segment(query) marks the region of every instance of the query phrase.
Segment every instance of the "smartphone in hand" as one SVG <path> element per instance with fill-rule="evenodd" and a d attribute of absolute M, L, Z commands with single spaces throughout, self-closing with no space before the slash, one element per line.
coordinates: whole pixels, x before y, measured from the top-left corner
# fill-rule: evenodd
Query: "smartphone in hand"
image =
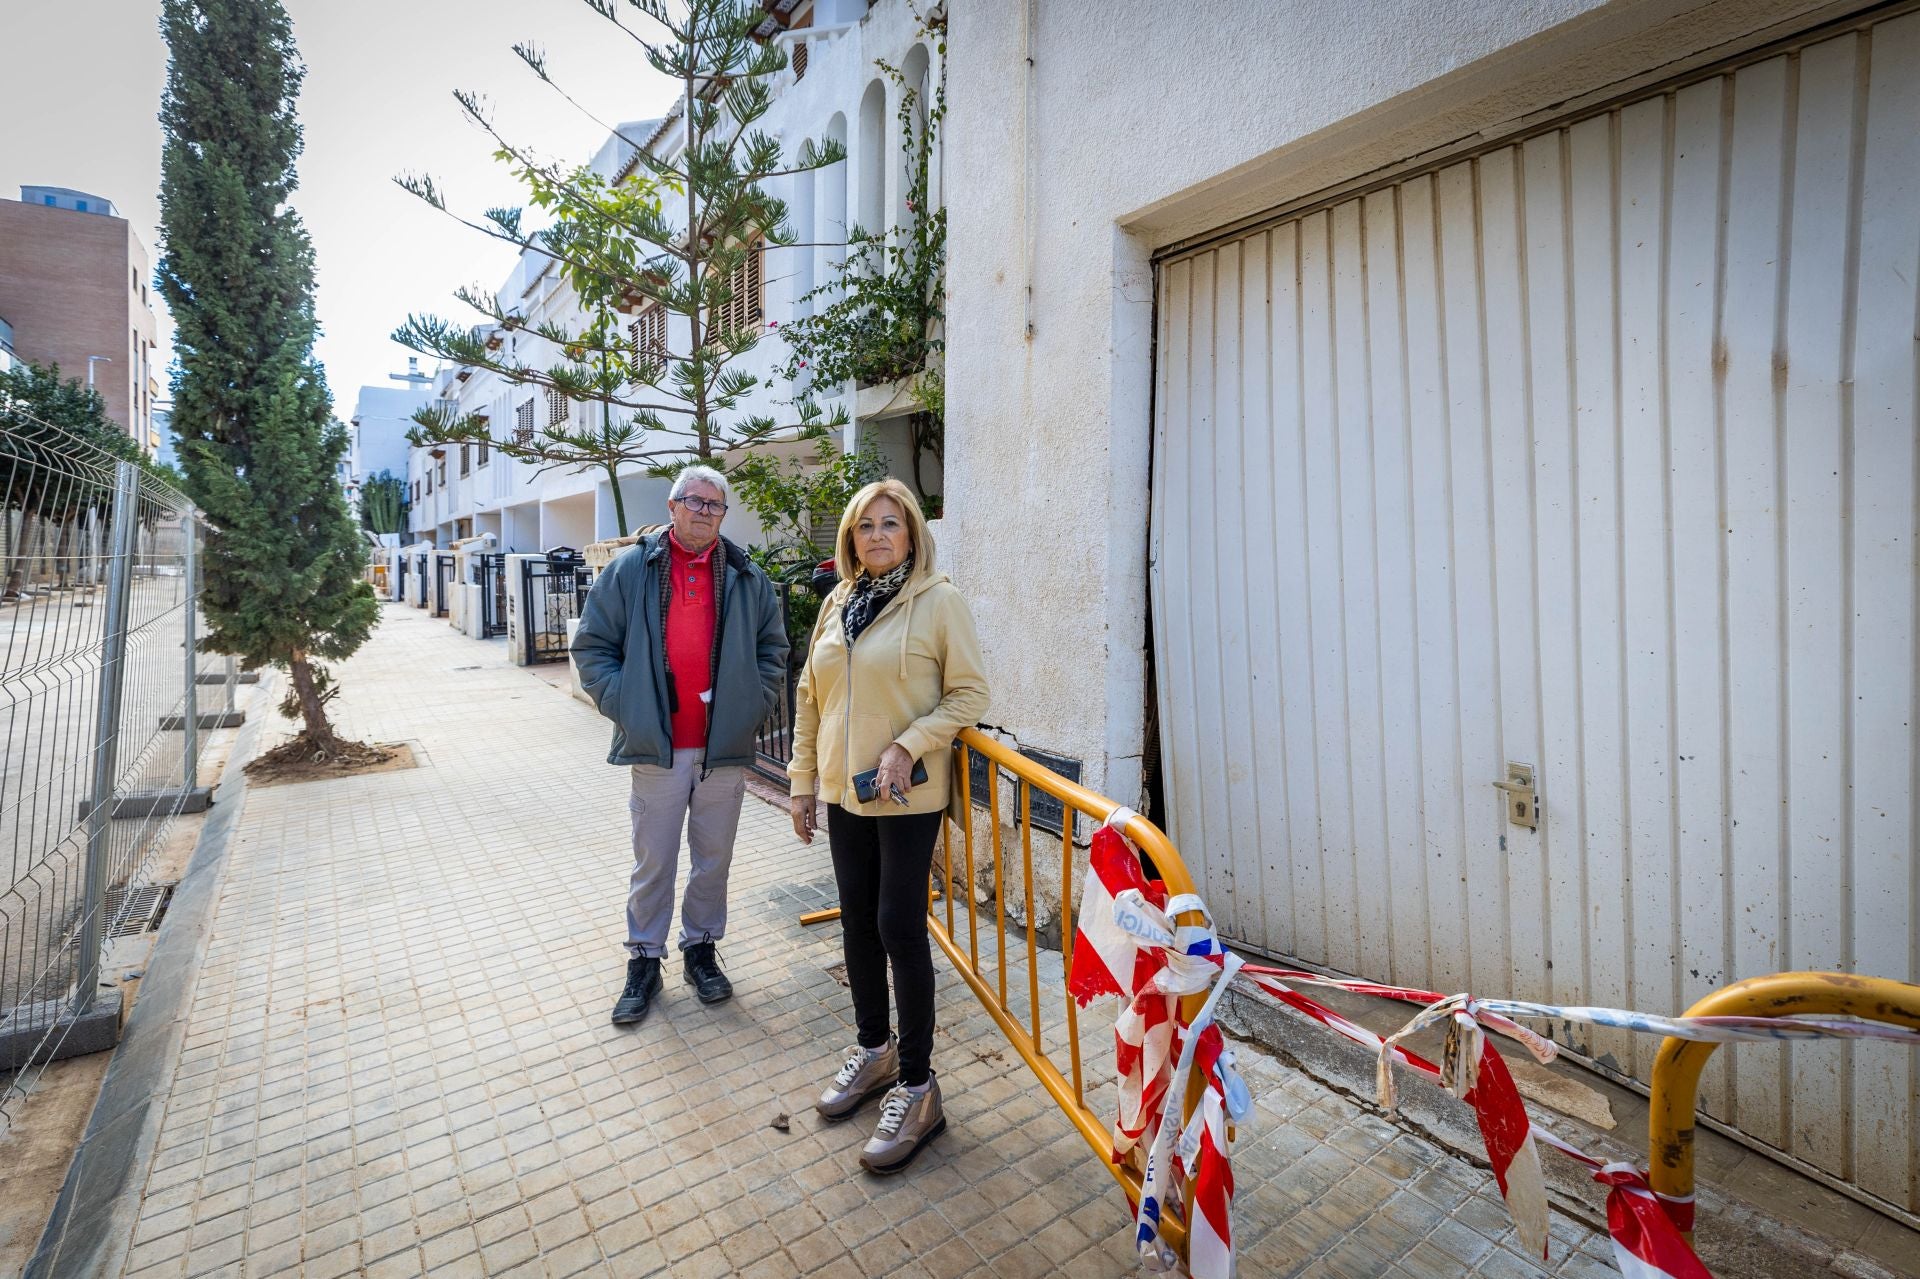
<path fill-rule="evenodd" d="M 851 781 L 858 800 L 863 803 L 870 803 L 878 798 L 878 767 L 852 776 Z M 912 785 L 921 785 L 929 779 L 923 761 L 916 761 L 910 776 Z M 897 791 L 890 797 L 902 805 L 907 803 L 906 798 Z"/>

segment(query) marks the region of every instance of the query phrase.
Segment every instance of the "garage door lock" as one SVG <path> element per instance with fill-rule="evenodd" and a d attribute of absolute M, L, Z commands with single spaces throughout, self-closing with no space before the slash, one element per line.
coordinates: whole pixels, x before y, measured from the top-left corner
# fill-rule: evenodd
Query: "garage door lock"
<path fill-rule="evenodd" d="M 1538 799 L 1531 765 L 1508 763 L 1507 768 L 1507 780 L 1492 784 L 1504 793 L 1508 819 L 1512 825 L 1537 830 L 1539 821 Z"/>

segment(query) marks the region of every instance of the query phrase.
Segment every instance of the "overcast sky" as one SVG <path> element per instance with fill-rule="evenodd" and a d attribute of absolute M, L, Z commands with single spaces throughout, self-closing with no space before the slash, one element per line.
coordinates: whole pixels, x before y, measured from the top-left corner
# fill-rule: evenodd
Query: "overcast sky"
<path fill-rule="evenodd" d="M 638 47 L 577 0 L 285 0 L 308 71 L 298 111 L 306 134 L 296 202 L 316 246 L 321 337 L 318 346 L 341 417 L 350 414 L 356 389 L 405 368 L 407 352 L 387 338 L 410 311 L 430 311 L 471 323 L 479 319 L 450 296 L 461 283 L 495 287 L 513 266 L 513 249 L 462 227 L 392 184 L 394 174 L 430 172 L 455 206 L 476 212 L 491 205 L 521 202 L 484 135 L 465 121 L 451 95 L 459 87 L 487 94 L 505 133 L 547 154 L 585 161 L 605 138 L 602 130 L 538 81 L 510 50 L 517 40 L 543 45 L 553 76 L 603 120 L 640 119 L 664 114 L 673 87 L 647 65 Z M 166 71 L 166 49 L 158 34 L 159 0 L 0 0 L 0 198 L 18 198 L 21 183 L 72 187 L 111 198 L 157 260 L 161 133 L 156 119 Z"/>

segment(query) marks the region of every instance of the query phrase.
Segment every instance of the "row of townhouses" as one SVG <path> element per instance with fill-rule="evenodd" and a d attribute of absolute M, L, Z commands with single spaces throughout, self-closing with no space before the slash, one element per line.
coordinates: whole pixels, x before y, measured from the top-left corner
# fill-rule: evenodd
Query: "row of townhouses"
<path fill-rule="evenodd" d="M 941 69 L 919 14 L 904 0 L 869 5 L 863 0 L 775 1 L 769 36 L 787 44 L 790 62 L 762 128 L 780 137 L 791 155 L 806 139 L 833 139 L 847 148 L 843 164 L 770 181 L 771 193 L 786 201 L 797 244 L 755 252 L 733 279 L 733 321 L 758 325 L 768 336 L 736 366 L 761 378 L 761 388 L 735 411 L 791 419 L 793 391 L 809 388 L 827 408 L 844 407 L 848 420 L 841 447 L 871 446 L 902 469 L 909 447 L 905 418 L 916 406 L 897 386 L 793 387 L 776 374 L 791 354 L 776 333 L 781 322 L 812 312 L 811 290 L 831 277 L 851 225 L 877 231 L 907 222 L 907 180 L 896 121 L 903 94 L 911 89 L 923 104 Z M 549 469 L 505 456 L 484 443 L 412 449 L 405 465 L 411 542 L 440 546 L 489 533 L 506 552 L 533 552 L 561 546 L 578 548 L 619 534 L 612 484 L 601 472 Z M 443 368 L 418 399 L 448 416 L 484 415 L 495 438 L 530 437 L 550 427 L 574 425 L 603 410 L 544 388 L 513 384 L 489 371 L 455 366 Z M 529 331 L 546 322 L 575 326 L 581 318 L 578 299 L 554 259 L 529 251 L 497 290 L 499 298 L 526 328 L 484 325 L 475 333 L 511 360 L 542 367 L 555 357 L 551 345 Z M 592 159 L 592 170 L 612 180 L 634 171 L 636 144 L 671 162 L 685 141 L 679 115 L 621 123 Z M 668 482 L 636 471 L 621 477 L 630 528 L 664 520 Z M 666 340 L 685 350 L 684 318 L 650 308 L 626 315 L 636 345 L 667 324 Z M 724 525 L 727 535 L 749 545 L 760 538 L 759 523 L 737 502 Z M 816 446 L 790 437 L 757 446 L 782 455 L 811 457 Z M 924 492 L 939 493 L 937 462 L 923 464 Z M 906 87 L 881 72 L 881 62 L 901 71 Z"/>
<path fill-rule="evenodd" d="M 807 25 L 772 36 L 807 52 L 775 106 L 781 136 L 844 138 L 848 162 L 785 189 L 802 241 L 832 242 L 850 220 L 884 226 L 900 199 L 892 86 L 874 60 L 945 76 L 950 113 L 939 168 L 950 228 L 941 560 L 973 602 L 994 683 L 990 729 L 1156 817 L 1185 853 L 1223 935 L 1247 949 L 1427 989 L 1674 1013 L 1734 979 L 1785 970 L 1839 970 L 1920 982 L 1920 735 L 1916 301 L 1920 258 L 1920 5 L 1849 0 L 1616 0 L 1390 5 L 1231 0 L 1171 7 L 1142 0 L 950 0 L 945 66 L 933 65 L 905 0 L 780 5 Z M 1920 1100 L 1906 1049 L 1864 1045 L 1720 1054 L 1705 1079 L 1703 1113 L 1738 1140 L 1909 1225 L 1920 1222 Z M 438 544 L 490 532 L 506 551 L 580 545 L 613 532 L 607 485 L 460 449 L 409 457 L 413 537 Z M 511 433 L 561 412 L 538 395 L 449 370 L 429 390 Z M 758 296 L 767 323 L 789 314 L 831 261 L 828 249 L 768 253 Z M 1572 1028 L 1565 1046 L 1599 1073 L 1644 1088 L 1654 1040 Z M 570 305 L 548 266 L 530 257 L 502 289 L 531 319 Z M 888 437 L 884 410 L 846 388 L 855 438 Z M 626 497 L 642 522 L 663 509 L 663 485 L 635 478 Z M 622 129 L 670 150 L 670 121 Z M 630 159 L 616 140 L 595 162 L 612 174 Z"/>

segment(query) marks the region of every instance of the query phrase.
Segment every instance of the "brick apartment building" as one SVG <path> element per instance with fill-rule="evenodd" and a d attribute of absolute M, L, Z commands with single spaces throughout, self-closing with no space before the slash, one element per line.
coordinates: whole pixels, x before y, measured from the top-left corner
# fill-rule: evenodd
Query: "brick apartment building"
<path fill-rule="evenodd" d="M 63 378 L 87 380 L 91 359 L 93 385 L 104 397 L 107 414 L 150 454 L 159 445 L 152 414 L 159 387 L 155 362 L 156 322 L 149 294 L 149 256 L 139 239 L 108 199 L 63 188 L 23 185 L 20 200 L 0 200 L 0 314 L 11 324 L 13 352 L 22 360 L 58 364 Z"/>

